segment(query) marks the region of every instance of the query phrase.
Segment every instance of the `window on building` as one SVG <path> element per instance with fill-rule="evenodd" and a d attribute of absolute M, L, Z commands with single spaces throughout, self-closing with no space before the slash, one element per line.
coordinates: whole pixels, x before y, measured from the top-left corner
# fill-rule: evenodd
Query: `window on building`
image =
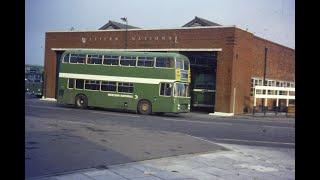
<path fill-rule="evenodd" d="M 295 99 L 290 99 L 289 101 L 289 105 L 295 105 Z"/>
<path fill-rule="evenodd" d="M 257 79 L 257 86 L 263 86 L 263 79 Z"/>
<path fill-rule="evenodd" d="M 279 91 L 279 95 L 287 95 L 287 91 Z"/>
<path fill-rule="evenodd" d="M 154 66 L 154 58 L 152 57 L 138 57 L 138 59 L 137 66 L 152 67 Z"/>
<path fill-rule="evenodd" d="M 160 83 L 160 95 L 165 96 L 171 96 L 172 88 L 172 84 L 168 83 Z"/>
<path fill-rule="evenodd" d="M 90 90 L 100 90 L 100 81 L 96 80 L 85 80 L 85 89 Z"/>
<path fill-rule="evenodd" d="M 276 93 L 276 91 L 274 90 L 268 90 L 268 95 L 275 95 Z"/>
<path fill-rule="evenodd" d="M 70 54 L 66 54 L 63 59 L 64 64 L 65 63 L 69 63 Z"/>
<path fill-rule="evenodd" d="M 84 80 L 80 79 L 76 79 L 76 89 L 83 89 L 84 87 Z"/>
<path fill-rule="evenodd" d="M 292 81 L 292 83 L 290 83 L 290 87 L 293 87 L 294 89 L 295 85 Z"/>
<path fill-rule="evenodd" d="M 105 55 L 104 58 L 103 64 L 108 65 L 119 65 L 119 56 L 109 56 Z"/>
<path fill-rule="evenodd" d="M 262 83 L 264 81 L 260 78 L 258 78 L 254 77 L 256 78 L 251 78 L 251 91 L 250 95 L 253 96 L 255 88 L 255 86 L 262 86 Z M 257 94 L 261 94 L 263 92 L 261 90 L 257 90 L 256 92 Z"/>
<path fill-rule="evenodd" d="M 116 82 L 110 81 L 102 81 L 101 84 L 101 91 L 116 91 L 117 87 Z"/>
<path fill-rule="evenodd" d="M 284 85 L 285 83 L 281 81 L 280 82 L 280 87 L 284 87 Z"/>
<path fill-rule="evenodd" d="M 136 64 L 136 57 L 134 56 L 121 56 L 120 60 L 120 64 L 123 66 L 135 66 Z"/>
<path fill-rule="evenodd" d="M 87 62 L 87 64 L 102 64 L 102 55 L 88 55 Z"/>
<path fill-rule="evenodd" d="M 71 54 L 70 57 L 70 63 L 84 64 L 85 63 L 86 55 L 82 54 Z"/>
<path fill-rule="evenodd" d="M 74 87 L 74 80 L 76 79 L 68 79 L 68 88 L 73 89 Z"/>
<path fill-rule="evenodd" d="M 174 66 L 174 59 L 169 57 L 157 57 L 156 60 L 156 67 L 160 67 L 173 68 Z"/>
<path fill-rule="evenodd" d="M 266 85 L 271 86 L 275 86 L 276 85 L 276 81 L 274 80 L 267 80 L 268 84 Z"/>
<path fill-rule="evenodd" d="M 133 87 L 134 89 L 133 84 L 134 83 L 131 83 L 119 82 L 118 85 L 118 92 L 132 93 L 133 91 Z"/>
<path fill-rule="evenodd" d="M 263 94 L 262 90 L 261 89 L 257 89 L 256 92 L 256 94 Z"/>
<path fill-rule="evenodd" d="M 289 91 L 289 95 L 291 96 L 295 96 L 295 91 Z"/>

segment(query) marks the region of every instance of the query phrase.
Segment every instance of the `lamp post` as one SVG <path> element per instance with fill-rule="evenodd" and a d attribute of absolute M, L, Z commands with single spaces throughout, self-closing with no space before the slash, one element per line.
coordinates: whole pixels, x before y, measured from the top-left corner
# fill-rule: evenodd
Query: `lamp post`
<path fill-rule="evenodd" d="M 266 76 L 267 60 L 267 55 L 268 49 L 266 46 L 264 49 L 264 67 L 263 82 L 263 86 L 267 86 L 268 84 L 266 82 Z M 264 101 L 266 101 L 263 97 L 263 111 L 265 116 L 266 112 L 266 108 L 269 106 L 265 103 L 268 103 Z M 268 94 L 268 93 L 267 89 L 265 93 Z"/>
<path fill-rule="evenodd" d="M 125 36 L 125 49 L 127 49 L 127 39 L 128 27 L 127 29 L 128 25 L 127 17 L 124 17 L 120 19 L 125 22 L 126 22 L 126 26 L 124 27 L 126 27 Z"/>

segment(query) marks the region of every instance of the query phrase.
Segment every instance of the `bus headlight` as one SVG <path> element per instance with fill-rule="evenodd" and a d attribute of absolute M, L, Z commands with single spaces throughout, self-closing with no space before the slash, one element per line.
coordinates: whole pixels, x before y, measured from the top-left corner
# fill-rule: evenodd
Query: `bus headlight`
<path fill-rule="evenodd" d="M 177 109 L 180 110 L 180 104 L 178 104 Z"/>
<path fill-rule="evenodd" d="M 188 104 L 188 108 L 190 111 L 190 104 Z"/>

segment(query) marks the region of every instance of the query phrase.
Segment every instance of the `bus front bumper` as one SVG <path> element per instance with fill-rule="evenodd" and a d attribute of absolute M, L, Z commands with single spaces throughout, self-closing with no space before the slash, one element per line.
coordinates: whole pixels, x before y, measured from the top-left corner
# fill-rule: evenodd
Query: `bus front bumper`
<path fill-rule="evenodd" d="M 176 112 L 179 113 L 186 113 L 190 112 L 190 104 L 186 103 L 182 104 L 177 104 L 177 105 L 175 109 Z"/>

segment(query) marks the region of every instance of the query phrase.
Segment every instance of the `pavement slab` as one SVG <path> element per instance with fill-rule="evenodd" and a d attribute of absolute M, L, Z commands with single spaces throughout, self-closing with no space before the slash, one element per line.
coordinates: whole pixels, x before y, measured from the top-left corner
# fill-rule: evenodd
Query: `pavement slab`
<path fill-rule="evenodd" d="M 59 176 L 56 178 L 63 179 L 73 179 L 71 178 L 85 179 L 89 177 L 93 179 L 114 179 L 147 180 L 176 180 L 180 179 L 207 180 L 217 179 L 228 180 L 235 180 L 250 179 L 254 180 L 285 179 L 295 179 L 295 170 L 294 149 L 276 148 L 269 148 L 257 146 L 231 145 L 229 144 L 219 144 L 231 150 L 227 151 L 221 151 L 183 155 L 157 159 L 148 160 L 117 165 L 108 166 L 108 170 L 92 170 Z M 267 163 L 265 157 L 269 158 Z M 280 162 L 279 158 L 284 160 Z M 48 179 L 54 177 L 47 177 Z"/>

